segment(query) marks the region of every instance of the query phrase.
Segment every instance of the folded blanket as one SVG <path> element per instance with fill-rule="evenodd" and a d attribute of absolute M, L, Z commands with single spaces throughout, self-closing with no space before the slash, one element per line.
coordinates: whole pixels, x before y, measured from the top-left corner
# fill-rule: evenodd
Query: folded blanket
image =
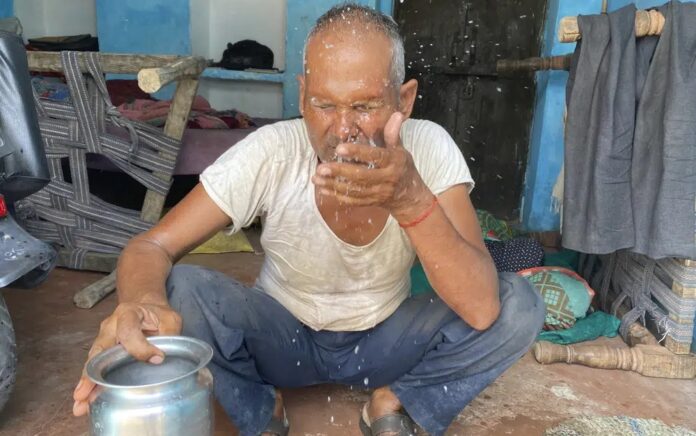
<path fill-rule="evenodd" d="M 189 116 L 188 128 L 217 129 L 248 128 L 256 125 L 250 116 L 236 110 L 220 111 L 215 111 L 206 99 L 196 95 Z M 121 104 L 118 108 L 119 112 L 126 118 L 145 122 L 158 127 L 164 126 L 171 106 L 171 100 L 153 100 L 137 99 L 131 102 Z"/>

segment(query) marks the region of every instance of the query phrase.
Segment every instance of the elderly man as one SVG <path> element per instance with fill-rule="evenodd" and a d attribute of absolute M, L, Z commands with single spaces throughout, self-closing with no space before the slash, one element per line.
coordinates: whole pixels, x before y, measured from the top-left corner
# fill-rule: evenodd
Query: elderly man
<path fill-rule="evenodd" d="M 163 362 L 163 352 L 146 342 L 145 335 L 179 333 L 208 341 L 216 351 L 210 367 L 215 379 L 215 395 L 243 435 L 286 435 L 289 426 L 279 388 L 335 383 L 375 388 L 359 419 L 364 435 L 413 435 L 416 424 L 439 436 L 466 405 L 528 349 L 541 327 L 544 310 L 541 299 L 525 281 L 514 275 L 498 275 L 486 250 L 469 194 L 474 185 L 464 159 L 449 134 L 432 122 L 408 119 L 417 96 L 417 81 L 405 82 L 403 44 L 395 21 L 370 9 L 352 4 L 335 7 L 319 19 L 306 42 L 304 75 L 299 78 L 302 119 L 284 121 L 262 128 L 230 149 L 202 174 L 201 183 L 151 230 L 133 239 L 124 250 L 118 266 L 118 308 L 102 324 L 90 356 L 120 342 L 135 357 L 155 364 Z M 171 266 L 186 253 L 231 223 L 237 231 L 260 215 L 264 217 L 261 241 L 266 257 L 255 287 L 249 288 L 217 272 L 191 266 Z M 410 297 L 409 271 L 417 255 L 436 294 Z M 85 414 L 94 385 L 84 376 L 75 390 L 75 415 Z"/>

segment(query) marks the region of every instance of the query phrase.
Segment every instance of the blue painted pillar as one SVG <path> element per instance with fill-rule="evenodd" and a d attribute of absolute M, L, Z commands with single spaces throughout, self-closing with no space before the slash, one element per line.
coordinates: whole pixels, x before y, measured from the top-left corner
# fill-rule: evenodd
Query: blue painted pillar
<path fill-rule="evenodd" d="M 560 204 L 552 197 L 553 190 L 558 180 L 563 163 L 564 134 L 565 90 L 568 73 L 563 71 L 537 72 L 536 102 L 533 119 L 525 183 L 521 207 L 521 221 L 524 228 L 530 231 L 551 231 L 560 229 Z M 601 0 L 588 0 L 581 2 L 569 0 L 548 0 L 547 15 L 543 35 L 541 56 L 551 56 L 568 54 L 574 52 L 575 44 L 559 43 L 557 37 L 558 27 L 560 19 L 565 16 L 584 14 L 595 14 L 601 12 Z"/>
<path fill-rule="evenodd" d="M 0 18 L 9 17 L 14 16 L 13 0 L 0 0 Z"/>
<path fill-rule="evenodd" d="M 283 118 L 297 117 L 299 113 L 298 103 L 299 99 L 299 89 L 296 77 L 303 73 L 303 50 L 305 40 L 310 30 L 318 18 L 333 6 L 343 2 L 343 0 L 309 1 L 304 0 L 287 0 L 286 60 L 283 88 Z M 392 0 L 358 0 L 357 2 L 374 8 L 384 13 L 391 15 L 393 6 Z"/>

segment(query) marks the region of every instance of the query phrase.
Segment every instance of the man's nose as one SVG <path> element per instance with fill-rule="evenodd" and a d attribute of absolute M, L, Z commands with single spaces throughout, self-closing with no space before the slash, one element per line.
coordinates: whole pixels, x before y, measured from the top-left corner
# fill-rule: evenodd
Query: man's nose
<path fill-rule="evenodd" d="M 341 140 L 341 142 L 349 142 L 352 138 L 356 138 L 360 132 L 357 123 L 357 118 L 355 115 L 353 110 L 347 109 L 341 109 L 336 112 L 336 118 L 333 127 L 333 134 Z"/>

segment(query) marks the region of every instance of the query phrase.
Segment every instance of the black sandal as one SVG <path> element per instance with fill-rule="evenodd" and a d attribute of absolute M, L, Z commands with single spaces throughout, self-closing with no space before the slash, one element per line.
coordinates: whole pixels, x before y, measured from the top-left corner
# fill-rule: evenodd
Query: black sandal
<path fill-rule="evenodd" d="M 368 426 L 366 419 L 367 410 L 366 412 L 366 404 L 361 414 L 360 423 L 360 430 L 364 436 L 378 436 L 382 434 L 395 434 L 399 436 L 414 436 L 418 433 L 416 425 L 410 416 L 404 413 L 397 413 L 385 415 L 377 419 Z"/>
<path fill-rule="evenodd" d="M 268 424 L 264 430 L 259 434 L 269 434 L 275 436 L 287 436 L 289 432 L 290 427 L 289 422 L 286 415 L 285 410 L 283 410 L 283 419 L 273 416 Z"/>

